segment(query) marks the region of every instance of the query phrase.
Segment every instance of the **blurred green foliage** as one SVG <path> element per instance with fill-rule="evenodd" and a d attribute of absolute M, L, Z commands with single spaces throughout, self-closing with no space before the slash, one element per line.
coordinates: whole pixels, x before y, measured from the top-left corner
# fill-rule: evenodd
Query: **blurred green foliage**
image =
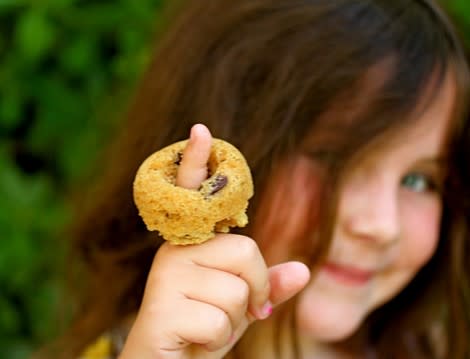
<path fill-rule="evenodd" d="M 468 49 L 470 49 L 470 0 L 441 0 L 440 2 L 444 5 L 458 26 L 458 30 L 459 30 Z"/>
<path fill-rule="evenodd" d="M 148 59 L 150 40 L 153 34 L 163 0 L 0 0 L 0 257 L 0 344 L 2 359 L 27 358 L 35 346 L 53 337 L 57 331 L 51 319 L 55 309 L 59 304 L 60 287 L 56 270 L 63 255 L 67 239 L 60 237 L 60 230 L 70 215 L 65 198 L 65 190 L 80 177 L 96 154 L 105 135 L 122 114 L 129 93 Z M 470 43 L 470 0 L 443 0 Z"/>
<path fill-rule="evenodd" d="M 8 359 L 27 357 L 38 344 L 50 339 L 57 331 L 51 318 L 59 302 L 60 287 L 56 270 L 63 256 L 66 239 L 60 237 L 60 231 L 69 216 L 65 193 L 68 187 L 79 178 L 95 155 L 105 135 L 123 111 L 128 93 L 147 61 L 150 40 L 162 0 L 119 0 L 109 1 L 73 0 L 0 0 L 0 268 L 0 357 Z"/>

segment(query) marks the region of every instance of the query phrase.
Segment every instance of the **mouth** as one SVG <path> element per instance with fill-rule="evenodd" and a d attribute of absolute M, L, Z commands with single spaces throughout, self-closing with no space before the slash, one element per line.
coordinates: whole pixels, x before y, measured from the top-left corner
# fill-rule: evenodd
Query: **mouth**
<path fill-rule="evenodd" d="M 363 269 L 351 266 L 336 263 L 332 262 L 327 262 L 322 266 L 322 270 L 335 280 L 341 283 L 349 286 L 353 286 L 357 287 L 365 285 L 371 281 L 375 273 L 375 271 Z"/>

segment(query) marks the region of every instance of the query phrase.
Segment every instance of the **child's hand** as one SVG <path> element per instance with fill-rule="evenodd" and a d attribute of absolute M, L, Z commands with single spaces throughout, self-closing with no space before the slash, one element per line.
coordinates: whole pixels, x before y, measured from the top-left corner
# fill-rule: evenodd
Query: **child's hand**
<path fill-rule="evenodd" d="M 290 298 L 303 288 L 309 280 L 309 271 L 305 265 L 297 262 L 290 262 L 267 268 L 263 258 L 255 242 L 250 238 L 244 236 L 229 234 L 218 234 L 215 238 L 199 245 L 187 246 L 173 246 L 166 243 L 160 248 L 154 260 L 148 279 L 142 304 L 120 359 L 187 359 L 191 358 L 204 359 L 222 358 L 238 340 L 253 321 L 268 318 L 274 306 Z M 177 185 L 184 187 L 197 189 L 202 181 L 207 178 L 207 161 L 210 152 L 211 136 L 207 128 L 201 125 L 195 125 L 192 130 L 189 143 L 185 150 L 177 178 Z"/>

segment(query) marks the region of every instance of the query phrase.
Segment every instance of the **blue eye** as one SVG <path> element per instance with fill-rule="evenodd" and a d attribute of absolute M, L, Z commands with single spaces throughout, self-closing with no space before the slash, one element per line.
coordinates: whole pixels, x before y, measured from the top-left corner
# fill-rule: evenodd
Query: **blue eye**
<path fill-rule="evenodd" d="M 402 178 L 401 185 L 406 187 L 411 190 L 415 192 L 424 192 L 433 191 L 436 189 L 436 185 L 434 183 L 429 177 L 423 174 L 415 173 L 411 173 Z"/>

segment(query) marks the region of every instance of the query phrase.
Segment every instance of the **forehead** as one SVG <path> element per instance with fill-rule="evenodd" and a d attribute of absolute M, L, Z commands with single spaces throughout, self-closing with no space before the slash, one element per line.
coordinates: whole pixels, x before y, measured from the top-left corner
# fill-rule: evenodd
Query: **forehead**
<path fill-rule="evenodd" d="M 449 137 L 449 134 L 452 129 L 452 122 L 456 98 L 456 85 L 455 76 L 449 71 L 446 75 L 440 87 L 431 98 L 425 98 L 428 96 L 423 96 L 423 103 L 425 107 L 419 108 L 412 116 L 416 117 L 411 121 L 412 125 L 395 133 L 385 146 L 396 150 L 396 152 L 406 156 L 406 152 L 412 151 L 421 154 L 431 156 L 436 156 L 445 151 L 446 143 Z"/>
<path fill-rule="evenodd" d="M 334 101 L 328 109 L 315 119 L 314 124 L 301 143 L 301 149 L 315 156 L 330 153 L 342 163 L 336 163 L 341 167 L 351 160 L 370 159 L 378 155 L 383 156 L 384 152 L 393 153 L 406 158 L 415 152 L 417 156 L 435 157 L 433 156 L 445 157 L 446 141 L 450 138 L 449 133 L 456 128 L 455 108 L 458 89 L 457 79 L 453 67 L 441 72 L 437 69 L 419 91 L 412 93 L 405 92 L 397 94 L 398 107 L 382 106 L 380 99 L 394 94 L 395 89 L 400 91 L 400 85 L 382 93 L 382 86 L 390 71 L 390 62 L 383 62 L 369 72 L 369 81 L 362 82 L 363 87 L 344 102 Z M 411 106 L 400 108 L 404 101 Z M 380 101 L 375 102 L 376 96 Z"/>

